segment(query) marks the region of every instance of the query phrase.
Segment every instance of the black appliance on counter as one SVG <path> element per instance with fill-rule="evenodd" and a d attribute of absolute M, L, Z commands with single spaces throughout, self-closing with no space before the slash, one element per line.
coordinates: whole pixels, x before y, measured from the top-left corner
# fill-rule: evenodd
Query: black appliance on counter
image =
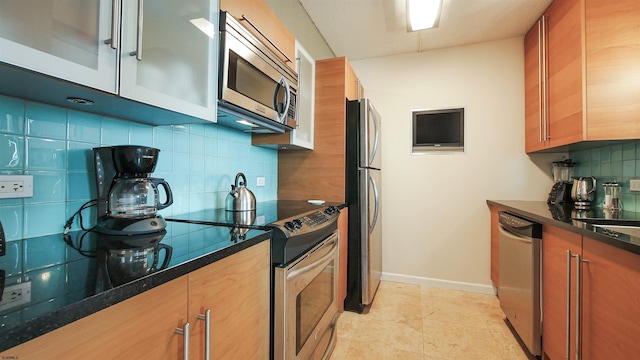
<path fill-rule="evenodd" d="M 571 195 L 573 182 L 573 169 L 576 164 L 570 159 L 565 159 L 565 160 L 553 162 L 552 168 L 552 172 L 554 180 L 554 184 L 548 196 L 547 203 L 551 205 L 572 204 L 573 200 Z"/>
<path fill-rule="evenodd" d="M 117 235 L 129 235 L 150 233 L 163 230 L 166 226 L 166 222 L 156 211 L 167 207 L 173 203 L 172 193 L 168 183 L 164 179 L 153 178 L 149 175 L 155 170 L 160 150 L 155 148 L 141 146 L 125 145 L 124 146 L 98 147 L 93 149 L 94 155 L 97 190 L 97 224 L 94 231 L 104 234 Z M 165 190 L 166 198 L 165 202 L 160 203 L 158 189 L 159 185 Z"/>

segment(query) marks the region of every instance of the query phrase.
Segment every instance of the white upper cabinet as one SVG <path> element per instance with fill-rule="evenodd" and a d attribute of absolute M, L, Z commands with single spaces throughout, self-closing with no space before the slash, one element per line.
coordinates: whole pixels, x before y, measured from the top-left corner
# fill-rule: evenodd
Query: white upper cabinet
<path fill-rule="evenodd" d="M 1 0 L 0 5 L 0 61 L 23 68 L 112 93 L 117 93 L 117 70 L 118 52 L 105 42 L 110 42 L 112 34 L 112 1 L 86 0 Z M 114 31 L 116 36 L 120 31 Z"/>
<path fill-rule="evenodd" d="M 211 121 L 216 119 L 218 0 L 151 0 L 1 0 L 0 5 L 0 62 L 110 93 L 142 103 Z"/>
<path fill-rule="evenodd" d="M 299 87 L 298 110 L 298 116 L 296 129 L 292 133 L 292 144 L 303 148 L 310 149 L 314 149 L 314 139 L 315 85 L 315 61 L 300 44 L 296 39 L 296 70 L 298 74 Z"/>
<path fill-rule="evenodd" d="M 216 119 L 217 58 L 218 16 L 218 1 L 202 0 L 156 0 L 152 1 L 134 0 L 125 0 L 123 5 L 120 86 L 120 95 L 127 98 L 213 121 Z"/>

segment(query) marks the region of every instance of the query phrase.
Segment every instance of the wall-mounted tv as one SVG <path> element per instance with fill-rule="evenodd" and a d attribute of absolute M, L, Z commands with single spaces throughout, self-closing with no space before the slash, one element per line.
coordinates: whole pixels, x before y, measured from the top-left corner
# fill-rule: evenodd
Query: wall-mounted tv
<path fill-rule="evenodd" d="M 412 153 L 421 153 L 433 151 L 464 151 L 464 108 L 453 108 L 451 109 L 423 110 L 416 110 L 412 111 Z"/>

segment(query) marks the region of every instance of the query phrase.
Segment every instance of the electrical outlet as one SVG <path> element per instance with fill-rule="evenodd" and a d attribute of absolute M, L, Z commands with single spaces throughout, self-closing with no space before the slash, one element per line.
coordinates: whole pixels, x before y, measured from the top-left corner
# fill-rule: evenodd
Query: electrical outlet
<path fill-rule="evenodd" d="M 33 197 L 33 175 L 0 175 L 0 198 L 16 198 Z"/>
<path fill-rule="evenodd" d="M 640 179 L 631 179 L 630 182 L 630 190 L 633 191 L 640 191 Z"/>
<path fill-rule="evenodd" d="M 31 300 L 31 282 L 24 282 L 17 284 L 6 286 L 3 292 L 2 299 L 0 302 L 0 311 L 12 308 L 25 304 L 29 303 Z"/>
<path fill-rule="evenodd" d="M 257 185 L 258 187 L 262 187 L 265 186 L 266 181 L 265 177 L 257 177 Z"/>

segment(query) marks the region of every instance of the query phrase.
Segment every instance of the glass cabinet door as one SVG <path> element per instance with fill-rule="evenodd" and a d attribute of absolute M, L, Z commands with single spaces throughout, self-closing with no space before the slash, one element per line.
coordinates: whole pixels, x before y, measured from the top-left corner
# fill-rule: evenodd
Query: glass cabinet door
<path fill-rule="evenodd" d="M 6 63 L 108 92 L 115 93 L 117 88 L 117 50 L 111 47 L 112 21 L 113 5 L 118 1 L 88 0 L 1 0 L 0 5 L 0 62 Z M 113 33 L 118 34 L 117 28 Z"/>
<path fill-rule="evenodd" d="M 216 121 L 217 86 L 218 0 L 123 0 L 123 8 L 120 95 L 127 98 L 209 120 Z"/>
<path fill-rule="evenodd" d="M 298 96 L 297 127 L 292 133 L 292 143 L 300 147 L 310 149 L 314 149 L 314 114 L 315 92 L 315 61 L 296 40 L 296 60 L 298 76 Z"/>

